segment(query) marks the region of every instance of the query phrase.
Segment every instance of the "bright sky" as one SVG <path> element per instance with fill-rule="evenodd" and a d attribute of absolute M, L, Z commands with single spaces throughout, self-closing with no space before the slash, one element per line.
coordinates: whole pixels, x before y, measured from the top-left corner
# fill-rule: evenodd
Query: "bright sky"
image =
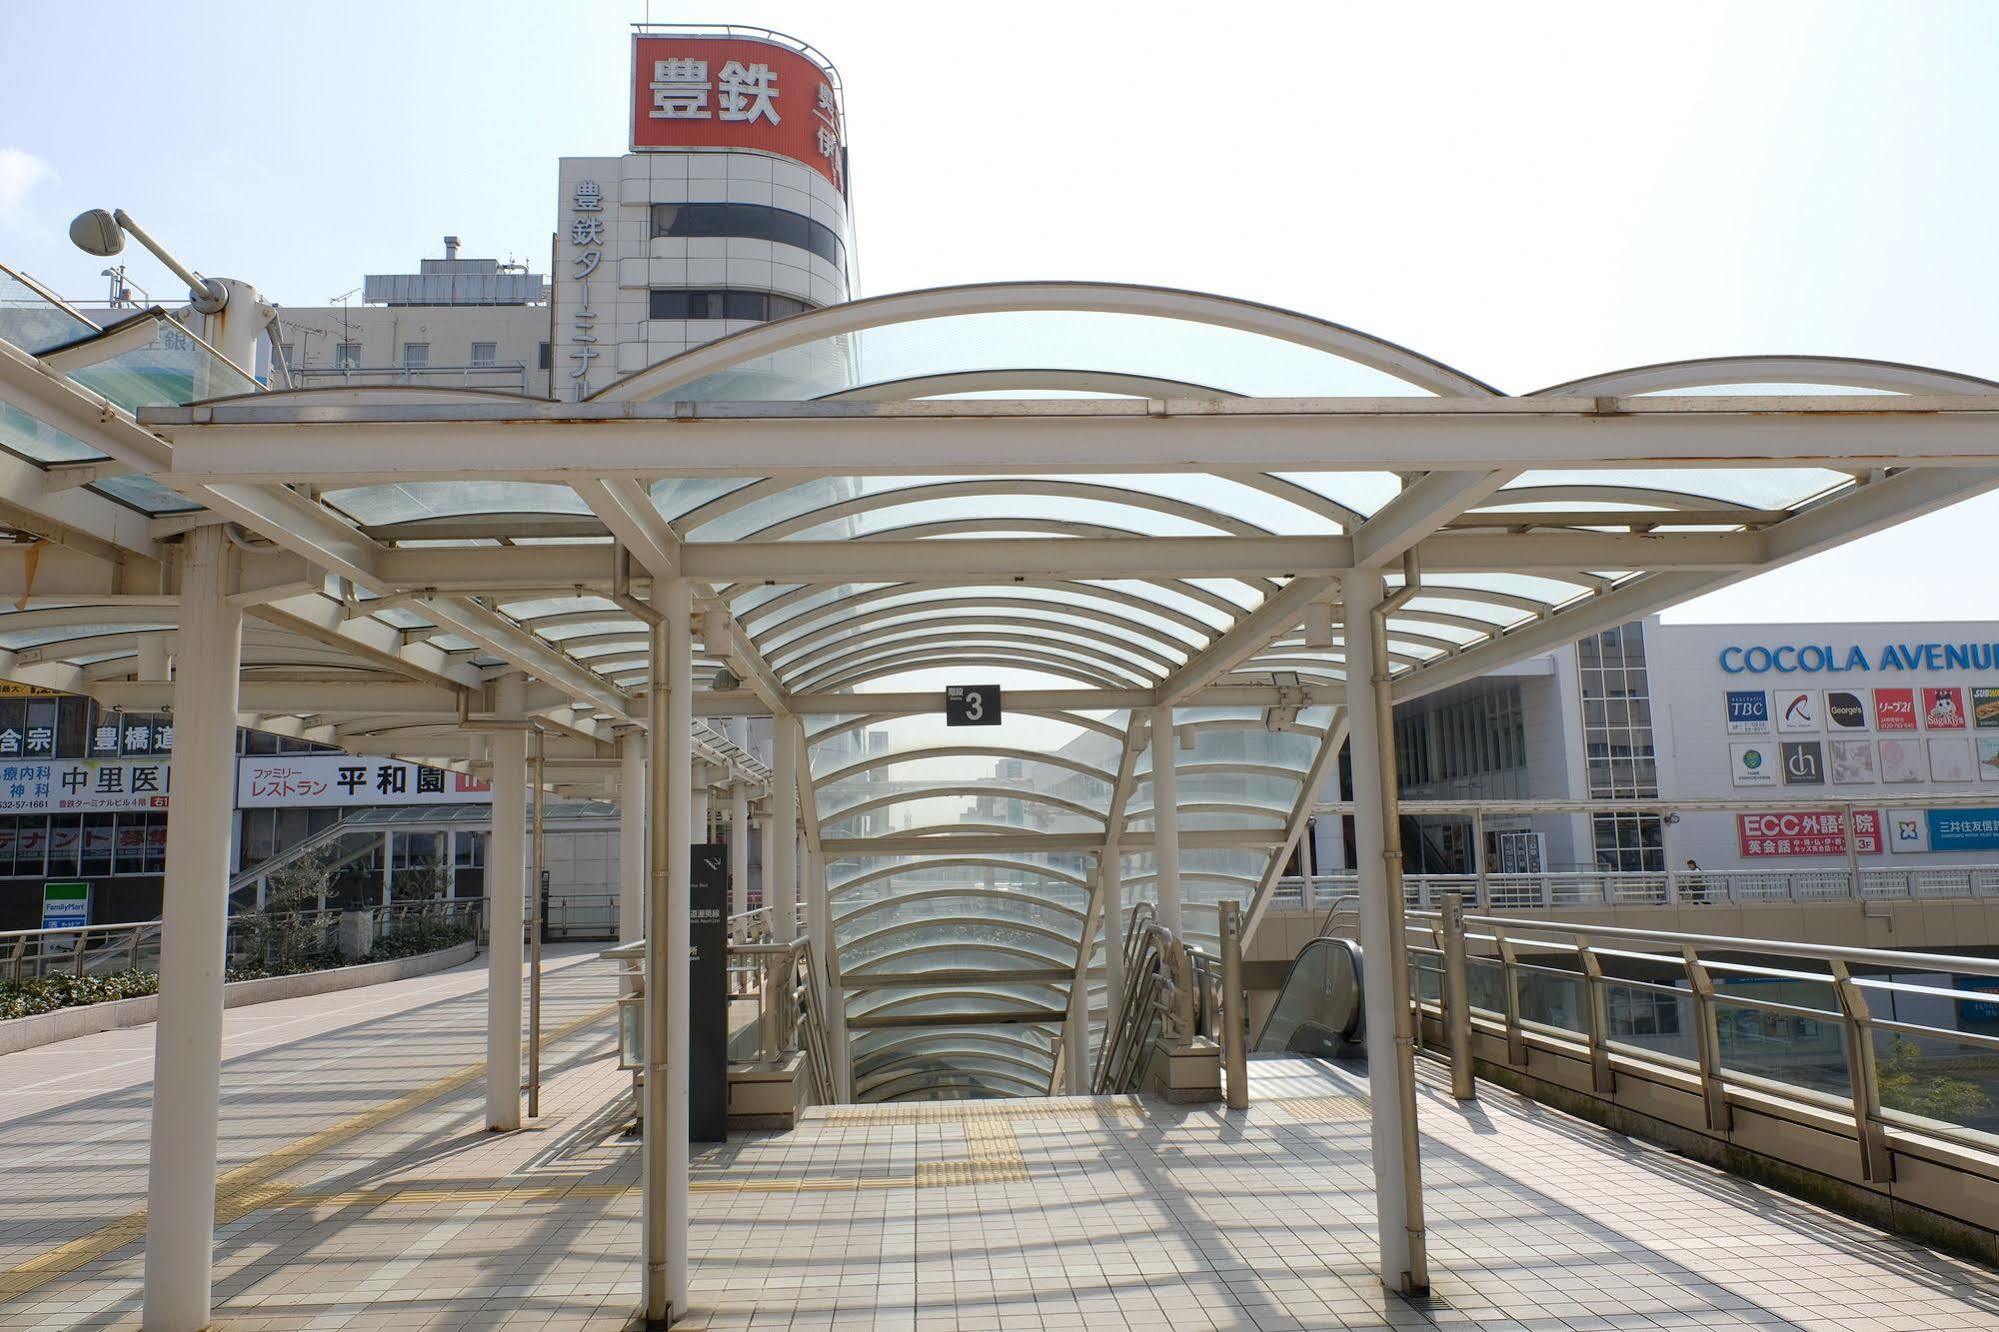
<path fill-rule="evenodd" d="M 1983 167 L 1999 111 L 1999 11 L 1977 0 L 1904 3 L 1262 4 L 1238 27 L 1212 5 L 717 2 L 697 8 L 660 0 L 344 0 L 340 5 L 102 0 L 93 5 L 0 7 L 0 255 L 74 296 L 102 296 L 101 265 L 67 245 L 66 220 L 85 207 L 123 206 L 202 272 L 248 278 L 281 303 L 320 306 L 373 272 L 405 271 L 454 232 L 474 255 L 520 256 L 546 268 L 558 156 L 618 154 L 625 143 L 629 22 L 642 18 L 768 25 L 811 41 L 836 61 L 846 82 L 863 293 L 1013 277 L 1152 282 L 1258 299 L 1336 320 L 1419 349 L 1515 392 L 1622 365 L 1724 353 L 1808 352 L 1920 362 L 1999 379 L 1999 177 Z M 1691 604 L 1670 619 L 1999 619 L 1999 582 L 1984 572 L 1999 496 L 1989 496 Z M 141 254 L 131 275 L 162 298 L 175 284 Z"/>

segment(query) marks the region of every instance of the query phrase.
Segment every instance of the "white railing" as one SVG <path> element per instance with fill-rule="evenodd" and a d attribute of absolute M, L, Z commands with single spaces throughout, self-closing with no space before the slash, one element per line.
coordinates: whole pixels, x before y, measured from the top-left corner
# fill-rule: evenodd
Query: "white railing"
<path fill-rule="evenodd" d="M 1650 906 L 1793 902 L 1999 898 L 1999 865 L 1928 866 L 1861 868 L 1857 895 L 1852 878 L 1843 867 L 1778 870 L 1689 870 L 1634 872 L 1569 871 L 1528 874 L 1407 875 L 1404 882 L 1409 907 L 1435 908 L 1445 892 L 1461 893 L 1467 905 L 1485 909 L 1514 910 L 1590 906 Z M 1270 906 L 1275 910 L 1328 911 L 1341 896 L 1357 891 L 1356 875 L 1346 872 L 1278 880 Z"/>

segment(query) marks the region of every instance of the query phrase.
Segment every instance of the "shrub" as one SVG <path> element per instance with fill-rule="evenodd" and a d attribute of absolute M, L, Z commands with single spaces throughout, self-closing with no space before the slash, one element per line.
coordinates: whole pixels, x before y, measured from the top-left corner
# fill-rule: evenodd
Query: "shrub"
<path fill-rule="evenodd" d="M 407 920 L 387 931 L 375 942 L 366 959 L 371 962 L 421 955 L 453 946 L 473 937 L 470 928 L 462 924 L 447 922 L 439 918 L 419 916 Z"/>
<path fill-rule="evenodd" d="M 59 974 L 0 984 L 0 1020 L 31 1016 L 60 1009 L 155 994 L 159 987 L 157 974 L 129 970 L 109 974 L 80 976 Z"/>

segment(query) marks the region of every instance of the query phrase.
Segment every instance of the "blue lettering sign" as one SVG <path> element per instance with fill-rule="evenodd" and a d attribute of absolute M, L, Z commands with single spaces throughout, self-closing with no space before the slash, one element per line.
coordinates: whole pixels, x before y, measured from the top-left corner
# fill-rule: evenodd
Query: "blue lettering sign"
<path fill-rule="evenodd" d="M 1982 852 L 1999 850 L 1999 808 L 1935 809 L 1925 811 L 1931 851 L 1967 851 Z"/>

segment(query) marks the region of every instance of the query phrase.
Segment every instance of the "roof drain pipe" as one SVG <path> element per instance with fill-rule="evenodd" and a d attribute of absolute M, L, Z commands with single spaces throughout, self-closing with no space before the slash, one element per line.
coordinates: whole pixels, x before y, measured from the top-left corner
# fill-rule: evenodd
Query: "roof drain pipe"
<path fill-rule="evenodd" d="M 1403 586 L 1381 600 L 1373 611 L 1372 672 L 1377 720 L 1377 756 L 1384 810 L 1382 829 L 1391 992 L 1396 996 L 1394 1034 L 1406 1226 L 1409 1242 L 1409 1295 L 1429 1292 L 1414 1065 L 1416 1020 L 1411 1006 L 1406 927 L 1406 905 L 1388 642 L 1388 618 L 1420 592 L 1420 564 L 1413 546 L 1403 556 Z"/>

